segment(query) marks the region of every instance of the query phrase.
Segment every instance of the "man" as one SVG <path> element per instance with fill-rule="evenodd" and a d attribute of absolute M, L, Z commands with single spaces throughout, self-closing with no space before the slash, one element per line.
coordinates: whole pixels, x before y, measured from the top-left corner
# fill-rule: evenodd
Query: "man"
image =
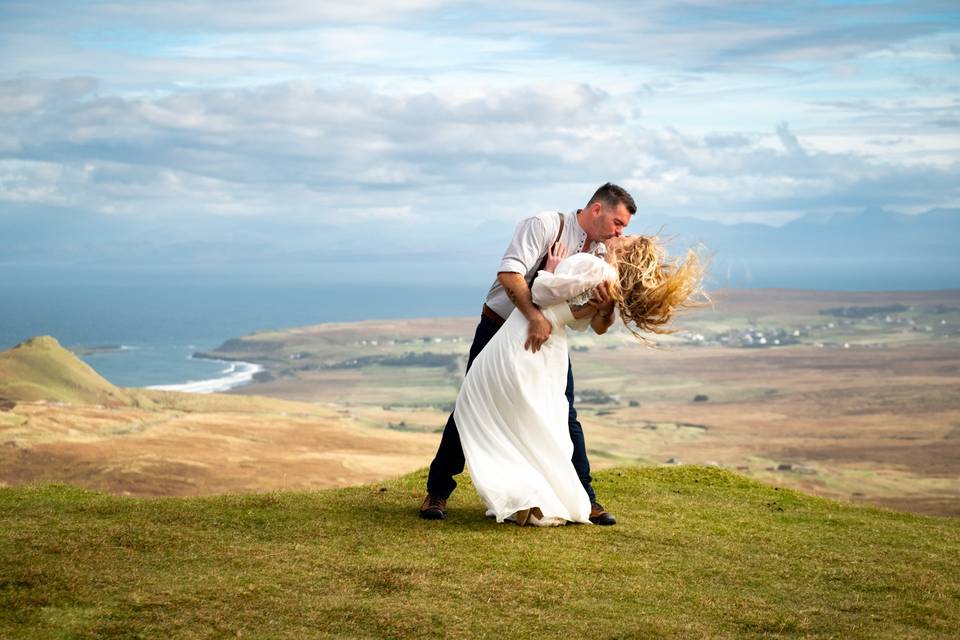
<path fill-rule="evenodd" d="M 621 235 L 637 208 L 631 196 L 619 186 L 608 183 L 599 188 L 583 209 L 566 214 L 546 213 L 521 221 L 501 262 L 496 281 L 490 288 L 468 357 L 467 369 L 515 308 L 527 318 L 529 325 L 525 347 L 535 353 L 549 339 L 552 326 L 532 301 L 530 286 L 550 248 L 558 241 L 571 254 L 583 251 L 605 252 L 603 241 Z M 436 456 L 431 464 L 427 485 L 427 495 L 420 508 L 421 518 L 438 520 L 446 517 L 446 501 L 457 485 L 453 477 L 464 471 L 465 459 L 452 412 L 446 424 Z M 568 427 L 574 447 L 572 462 L 591 503 L 590 521 L 602 525 L 613 525 L 617 520 L 598 503 L 594 492 L 582 429 L 574 404 L 574 387 L 572 371 L 568 363 L 566 394 L 569 405 Z M 613 322 L 613 302 L 602 293 L 598 308 L 603 331 Z"/>

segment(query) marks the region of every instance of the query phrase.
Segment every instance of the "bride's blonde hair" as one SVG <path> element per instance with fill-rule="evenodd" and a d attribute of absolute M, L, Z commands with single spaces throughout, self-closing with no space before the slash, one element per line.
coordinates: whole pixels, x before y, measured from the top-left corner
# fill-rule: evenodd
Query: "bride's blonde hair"
<path fill-rule="evenodd" d="M 666 326 L 679 310 L 709 305 L 709 298 L 701 287 L 705 269 L 704 261 L 694 250 L 689 250 L 684 261 L 669 258 L 659 237 L 629 236 L 621 239 L 612 249 L 612 264 L 617 268 L 619 276 L 610 292 L 620 311 L 621 319 L 634 336 L 646 343 L 651 342 L 639 332 L 662 334 L 671 333 L 676 330 Z"/>

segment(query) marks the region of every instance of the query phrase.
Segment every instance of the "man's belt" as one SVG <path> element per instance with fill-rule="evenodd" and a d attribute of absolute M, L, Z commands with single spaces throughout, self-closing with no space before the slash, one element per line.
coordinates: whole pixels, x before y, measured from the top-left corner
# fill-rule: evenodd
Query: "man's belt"
<path fill-rule="evenodd" d="M 498 314 L 486 304 L 483 304 L 482 315 L 495 322 L 498 326 L 502 326 L 504 324 L 505 320 Z"/>

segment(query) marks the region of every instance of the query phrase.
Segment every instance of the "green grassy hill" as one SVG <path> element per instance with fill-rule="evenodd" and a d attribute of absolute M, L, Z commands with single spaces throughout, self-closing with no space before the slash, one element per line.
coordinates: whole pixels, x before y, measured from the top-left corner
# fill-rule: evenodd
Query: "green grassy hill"
<path fill-rule="evenodd" d="M 117 498 L 62 486 L 0 488 L 0 637 L 7 638 L 421 638 L 601 638 L 668 637 L 955 638 L 960 622 L 960 520 L 924 517 L 833 502 L 760 484 L 720 469 L 696 467 L 614 469 L 597 475 L 598 494 L 622 521 L 616 527 L 572 526 L 555 529 L 524 529 L 487 520 L 468 481 L 455 494 L 447 522 L 426 522 L 416 518 L 424 472 L 377 485 L 322 492 L 151 499 Z"/>
<path fill-rule="evenodd" d="M 48 336 L 38 336 L 30 339 L 9 350 L 0 352 L 0 397 L 15 401 L 36 401 L 41 400 L 113 406 L 128 406 L 135 403 L 135 398 L 126 391 L 114 386 L 74 354 L 61 346 L 55 338 Z"/>
<path fill-rule="evenodd" d="M 258 396 L 240 396 L 224 394 L 199 394 L 135 388 L 121 388 L 113 385 L 72 352 L 62 347 L 54 337 L 38 336 L 29 339 L 13 348 L 0 353 L 0 400 L 19 402 L 45 401 L 72 404 L 95 404 L 110 407 L 134 407 L 149 409 L 194 412 L 228 412 L 251 413 L 278 411 L 306 414 L 322 412 L 313 405 Z"/>

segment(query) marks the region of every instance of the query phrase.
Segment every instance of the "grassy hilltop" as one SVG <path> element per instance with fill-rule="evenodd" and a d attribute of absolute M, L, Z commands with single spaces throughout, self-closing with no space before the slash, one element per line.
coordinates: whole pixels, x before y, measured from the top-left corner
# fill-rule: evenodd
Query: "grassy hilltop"
<path fill-rule="evenodd" d="M 617 467 L 596 473 L 597 494 L 621 521 L 616 527 L 573 526 L 556 529 L 524 529 L 487 520 L 467 478 L 454 497 L 447 522 L 424 522 L 415 517 L 425 479 L 423 470 L 376 484 L 340 488 L 417 469 L 433 454 L 442 409 L 388 405 L 371 395 L 369 405 L 296 403 L 302 388 L 327 380 L 326 393 L 369 389 L 369 380 L 397 380 L 404 397 L 437 402 L 420 390 L 457 377 L 434 359 L 460 353 L 459 324 L 432 325 L 430 341 L 416 322 L 392 345 L 348 325 L 294 332 L 295 344 L 284 344 L 274 359 L 298 367 L 290 393 L 281 393 L 288 378 L 257 386 L 281 397 L 193 394 L 116 388 L 50 338 L 39 337 L 0 355 L 0 486 L 0 513 L 0 638 L 435 638 L 654 637 L 955 638 L 960 627 L 960 519 L 927 517 L 826 500 L 782 487 L 792 477 L 767 474 L 768 485 L 727 470 L 705 466 Z M 638 406 L 583 403 L 597 460 L 603 451 L 670 451 L 693 457 L 700 447 L 723 463 L 738 459 L 737 433 L 756 454 L 759 433 L 783 455 L 802 444 L 790 433 L 807 430 L 833 456 L 871 432 L 869 455 L 894 454 L 901 465 L 907 436 L 925 465 L 949 461 L 928 471 L 955 496 L 956 348 L 953 339 L 905 350 L 864 348 L 857 359 L 814 357 L 802 349 L 758 359 L 754 349 L 733 360 L 723 348 L 690 348 L 689 367 L 705 379 L 692 388 L 678 376 L 675 394 L 688 394 L 742 370 L 760 362 L 764 379 L 784 370 L 803 372 L 811 362 L 854 367 L 851 374 L 783 379 L 775 394 L 755 395 L 753 380 L 736 380 L 741 398 L 725 387 L 707 387 L 711 402 L 677 404 L 646 388 Z M 651 365 L 623 347 L 582 362 L 580 380 L 608 389 L 619 366 Z M 875 388 L 858 381 L 890 364 L 904 395 L 889 395 L 893 384 Z M 53 482 L 141 496 L 162 494 L 182 497 L 122 498 Z M 809 400 L 816 422 L 789 403 Z M 882 476 L 902 491 L 902 476 Z M 837 481 L 821 468 L 818 481 Z M 894 336 L 915 341 L 918 331 Z M 914 502 L 925 494 L 906 491 Z"/>
<path fill-rule="evenodd" d="M 424 478 L 423 471 L 381 484 L 317 492 L 150 499 L 119 498 L 62 486 L 0 488 L 0 638 L 298 638 L 669 637 L 948 638 L 960 627 L 960 522 L 843 504 L 763 485 L 724 470 L 701 467 L 612 469 L 598 474 L 597 490 L 622 521 L 615 527 L 575 526 L 543 530 L 496 524 L 485 518 L 469 482 L 456 493 L 447 522 L 424 522 L 414 516 Z"/>
<path fill-rule="evenodd" d="M 55 338 L 48 336 L 37 336 L 26 341 L 9 350 L 0 352 L 0 398 L 22 401 L 46 400 L 72 403 L 76 402 L 117 406 L 128 406 L 135 403 L 135 398 L 125 391 L 114 386 L 87 364 L 62 347 Z"/>

